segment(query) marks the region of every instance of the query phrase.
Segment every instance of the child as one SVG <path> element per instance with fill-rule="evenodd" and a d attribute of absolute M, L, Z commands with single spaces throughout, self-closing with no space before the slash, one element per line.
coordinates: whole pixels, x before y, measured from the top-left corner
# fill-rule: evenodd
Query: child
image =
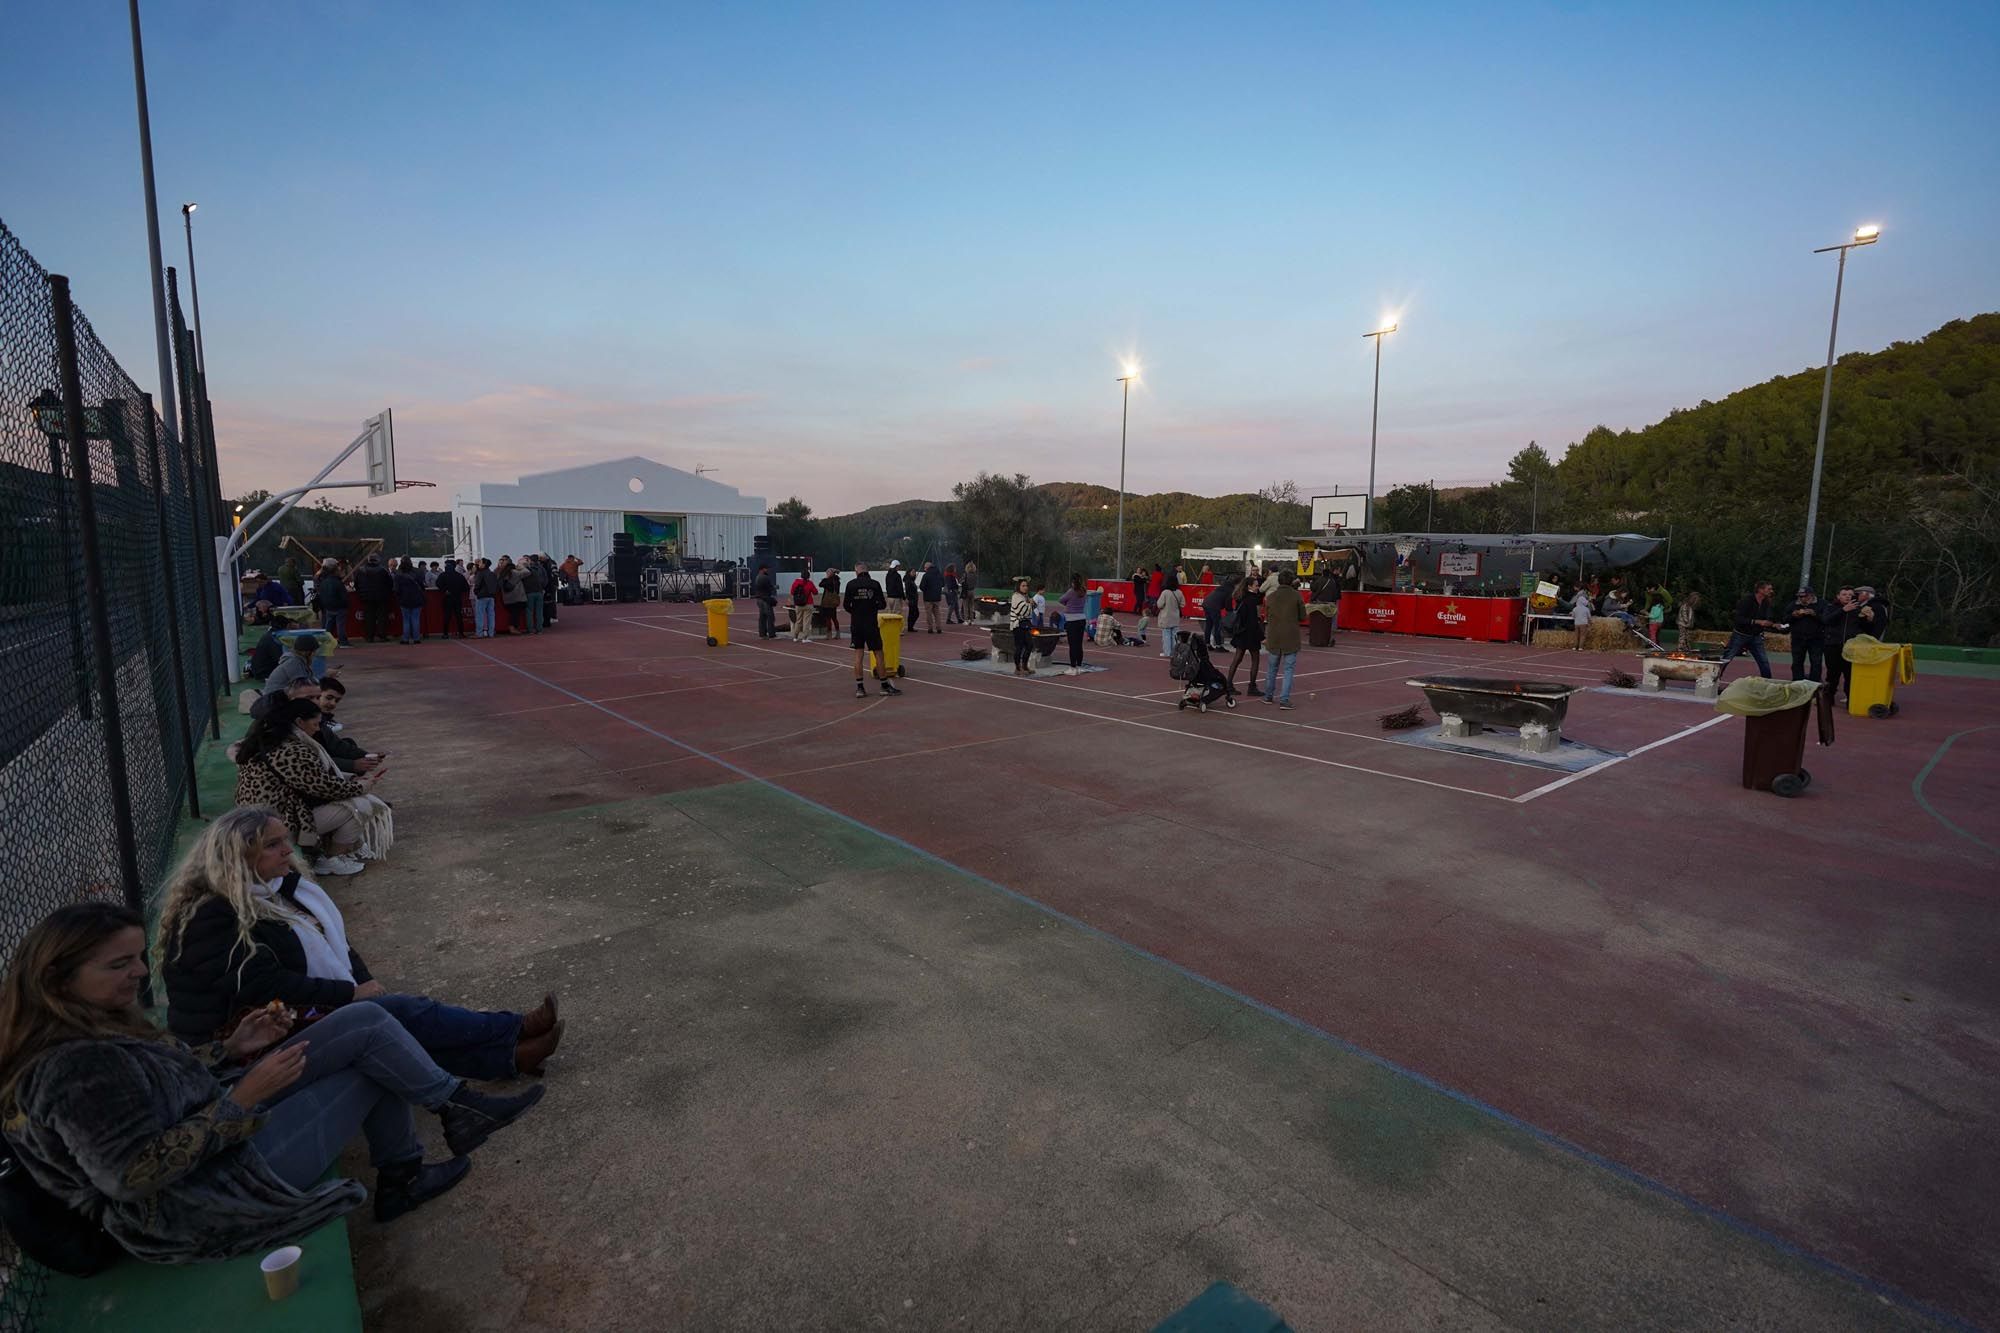
<path fill-rule="evenodd" d="M 1582 651 L 1591 617 L 1591 597 L 1587 589 L 1580 586 L 1577 590 L 1573 601 L 1572 612 L 1575 641 L 1574 645 L 1575 651 Z"/>
<path fill-rule="evenodd" d="M 1156 603 L 1148 601 L 1143 606 L 1140 612 L 1134 635 L 1129 642 L 1143 647 L 1147 641 L 1147 631 L 1149 619 L 1157 615 L 1158 608 Z"/>
<path fill-rule="evenodd" d="M 1663 596 L 1656 595 L 1649 606 L 1647 613 L 1648 634 L 1655 645 L 1663 645 L 1664 621 L 1666 607 Z"/>

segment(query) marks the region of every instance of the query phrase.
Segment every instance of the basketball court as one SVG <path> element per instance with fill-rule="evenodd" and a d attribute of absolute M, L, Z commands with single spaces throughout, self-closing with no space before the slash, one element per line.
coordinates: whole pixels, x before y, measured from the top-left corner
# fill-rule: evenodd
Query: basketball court
<path fill-rule="evenodd" d="M 2000 682 L 1925 674 L 1893 721 L 1841 718 L 1837 745 L 1807 754 L 1814 785 L 1796 800 L 1740 788 L 1741 722 L 1681 696 L 1593 688 L 1630 658 L 1351 633 L 1301 654 L 1290 712 L 1245 697 L 1235 710 L 1181 711 L 1158 646 L 1085 649 L 1096 673 L 1022 679 L 970 669 L 958 659 L 985 631 L 904 636 L 902 697 L 855 699 L 847 645 L 758 639 L 747 603 L 725 648 L 708 648 L 701 608 L 648 604 L 567 608 L 554 634 L 349 654 L 359 719 L 446 709 L 465 722 L 451 750 L 474 786 L 482 747 L 505 751 L 517 775 L 536 754 L 562 757 L 535 806 L 592 820 L 663 797 L 681 811 L 755 797 L 754 842 L 810 825 L 838 860 L 860 843 L 1096 942 L 1220 1004 L 1217 1042 L 1256 1022 L 1377 1070 L 1393 1084 L 1652 1201 L 1648 1206 L 1866 1298 L 1837 1321 L 2000 1320 L 2000 977 Z M 1597 751 L 1571 764 L 1438 749 L 1378 726 L 1379 715 L 1419 700 L 1409 677 L 1482 673 L 1592 685 L 1571 699 L 1563 735 Z M 1385 1171 L 1406 1158 L 1395 1117 L 1347 1127 L 1380 1147 Z M 1302 1329 L 1342 1322 L 1278 1305 Z M 978 961 L 937 955 L 923 964 L 946 975 Z"/>

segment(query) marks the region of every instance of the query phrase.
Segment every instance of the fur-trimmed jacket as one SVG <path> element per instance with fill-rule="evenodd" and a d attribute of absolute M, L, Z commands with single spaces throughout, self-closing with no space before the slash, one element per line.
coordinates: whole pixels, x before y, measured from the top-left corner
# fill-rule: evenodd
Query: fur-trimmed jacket
<path fill-rule="evenodd" d="M 228 1062 L 218 1042 L 193 1050 L 165 1034 L 156 1039 L 129 1037 L 75 1040 L 56 1046 L 35 1060 L 18 1083 L 4 1126 L 5 1137 L 33 1179 L 74 1210 L 99 1222 L 129 1253 L 151 1262 L 180 1263 L 228 1259 L 295 1241 L 364 1201 L 366 1191 L 356 1181 L 329 1181 L 300 1193 L 280 1180 L 247 1143 L 265 1122 L 229 1099 L 227 1083 L 242 1071 Z"/>

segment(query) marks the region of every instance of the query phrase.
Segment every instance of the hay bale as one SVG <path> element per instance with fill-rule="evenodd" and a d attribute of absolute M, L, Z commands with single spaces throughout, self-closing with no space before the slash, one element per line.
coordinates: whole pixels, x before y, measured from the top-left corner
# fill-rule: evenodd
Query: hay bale
<path fill-rule="evenodd" d="M 1576 641 L 1574 630 L 1550 629 L 1535 629 L 1531 639 L 1531 645 L 1538 648 L 1563 649 L 1574 648 Z"/>
<path fill-rule="evenodd" d="M 1583 646 L 1586 651 L 1630 652 L 1642 646 L 1636 636 L 1620 621 L 1606 617 L 1594 618 L 1586 627 Z"/>

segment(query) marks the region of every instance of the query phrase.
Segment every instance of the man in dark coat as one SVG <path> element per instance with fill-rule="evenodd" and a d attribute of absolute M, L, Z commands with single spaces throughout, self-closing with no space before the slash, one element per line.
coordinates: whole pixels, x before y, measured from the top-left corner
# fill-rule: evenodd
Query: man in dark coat
<path fill-rule="evenodd" d="M 1215 586 L 1205 597 L 1202 605 L 1209 648 L 1219 650 L 1225 646 L 1223 634 L 1223 617 L 1229 605 L 1231 591 L 1234 580 L 1228 577 L 1217 579 Z"/>
<path fill-rule="evenodd" d="M 759 567 L 752 585 L 752 597 L 758 608 L 758 637 L 768 639 L 777 638 L 775 626 L 776 582 L 772 569 L 768 564 Z"/>
<path fill-rule="evenodd" d="M 313 595 L 319 606 L 322 627 L 333 634 L 338 644 L 344 646 L 349 643 L 347 632 L 348 596 L 346 584 L 334 560 L 328 558 L 323 563 L 314 583 Z"/>
<path fill-rule="evenodd" d="M 1772 674 L 1763 642 L 1765 630 L 1784 627 L 1770 618 L 1773 584 L 1766 580 L 1758 583 L 1753 591 L 1740 601 L 1734 612 L 1731 635 L 1720 660 L 1719 676 L 1736 655 L 1747 650 L 1757 664 L 1761 675 L 1768 679 Z"/>
<path fill-rule="evenodd" d="M 943 579 L 933 562 L 926 561 L 918 583 L 924 611 L 925 625 L 931 634 L 941 634 L 941 605 L 943 598 Z M 913 603 L 912 613 L 914 619 L 915 607 Z"/>
<path fill-rule="evenodd" d="M 354 590 L 362 604 L 366 642 L 386 641 L 387 616 L 394 594 L 394 577 L 383 564 L 379 554 L 370 554 L 353 578 Z"/>
<path fill-rule="evenodd" d="M 865 562 L 857 562 L 854 577 L 848 584 L 842 598 L 842 605 L 849 615 L 851 644 L 855 651 L 855 687 L 857 697 L 867 698 L 863 672 L 872 653 L 874 663 L 874 674 L 883 695 L 897 695 L 901 692 L 889 678 L 878 618 L 888 603 L 882 587 L 869 576 Z"/>
<path fill-rule="evenodd" d="M 1824 605 L 1811 587 L 1803 587 L 1798 590 L 1795 602 L 1787 613 L 1792 655 L 1792 680 L 1822 680 L 1824 672 Z"/>
<path fill-rule="evenodd" d="M 466 597 L 470 590 L 470 583 L 459 567 L 457 559 L 448 559 L 436 580 L 436 587 L 441 593 L 444 622 L 443 637 L 451 637 L 451 630 L 456 626 L 460 638 L 464 639 L 463 618 Z"/>

